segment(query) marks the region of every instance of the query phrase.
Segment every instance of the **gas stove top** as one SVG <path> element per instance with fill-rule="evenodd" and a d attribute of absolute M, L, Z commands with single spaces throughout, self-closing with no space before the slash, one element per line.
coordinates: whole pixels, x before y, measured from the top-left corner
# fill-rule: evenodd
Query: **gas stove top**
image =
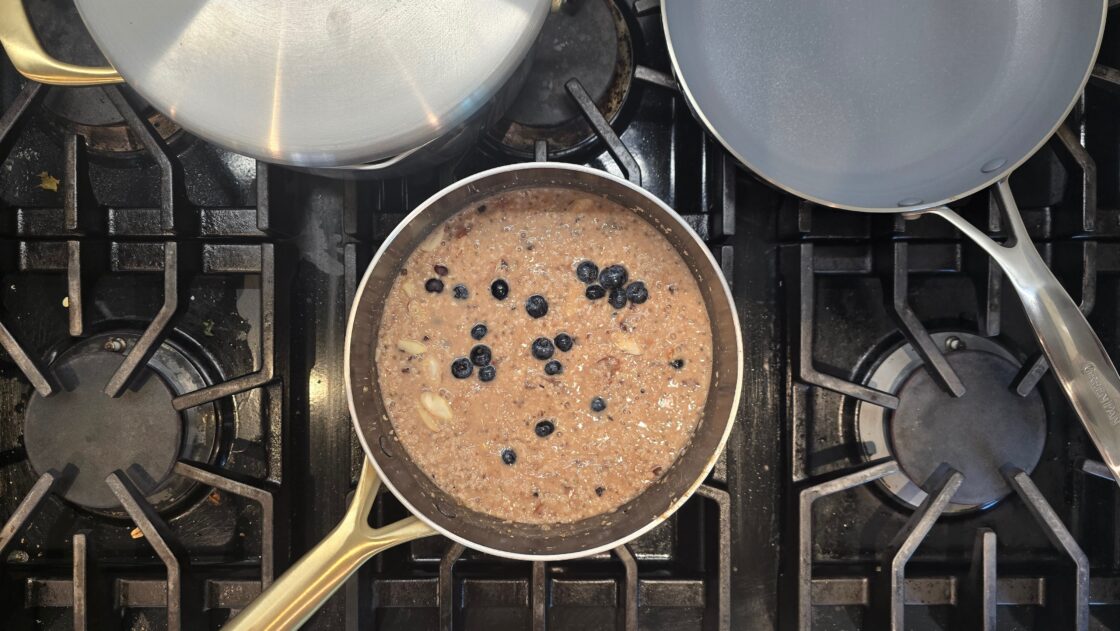
<path fill-rule="evenodd" d="M 383 239 L 411 209 L 445 185 L 491 166 L 545 158 L 591 165 L 638 183 L 678 210 L 711 247 L 734 291 L 746 344 L 746 380 L 737 426 L 713 474 L 678 514 L 647 535 L 605 554 L 570 562 L 528 563 L 489 557 L 438 537 L 420 540 L 377 556 L 306 625 L 310 629 L 957 629 L 1100 629 L 1120 627 L 1120 504 L 1094 449 L 1051 377 L 1016 300 L 987 256 L 943 222 L 859 215 L 821 208 L 773 190 L 737 167 L 691 116 L 672 79 L 656 0 L 582 0 L 549 17 L 525 88 L 502 119 L 462 159 L 422 173 L 386 180 L 330 180 L 254 162 L 195 139 L 122 88 L 51 88 L 24 81 L 4 60 L 0 69 L 0 550 L 0 627 L 15 629 L 217 629 L 338 522 L 363 458 L 350 424 L 343 381 L 344 324 L 361 273 Z M 1011 179 L 1031 233 L 1114 357 L 1120 357 L 1120 121 L 1120 27 L 1112 17 L 1097 73 L 1081 105 L 1047 147 Z M 68 0 L 48 0 L 27 5 L 48 48 L 73 62 L 100 61 Z M 961 202 L 961 211 L 988 233 L 1004 237 L 1000 214 L 986 192 Z M 406 514 L 390 493 L 382 493 L 370 521 L 383 525 Z"/>

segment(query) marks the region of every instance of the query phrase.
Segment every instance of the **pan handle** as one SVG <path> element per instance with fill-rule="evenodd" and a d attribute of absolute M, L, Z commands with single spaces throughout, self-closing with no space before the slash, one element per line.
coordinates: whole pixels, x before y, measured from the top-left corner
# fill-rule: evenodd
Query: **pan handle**
<path fill-rule="evenodd" d="M 233 619 L 223 627 L 224 631 L 284 631 L 298 628 L 368 560 L 385 549 L 416 539 L 438 533 L 414 515 L 379 529 L 369 527 L 368 517 L 380 483 L 376 471 L 367 457 L 365 461 L 353 499 L 342 521 L 319 543 Z"/>
<path fill-rule="evenodd" d="M 1006 178 L 996 184 L 997 199 L 1004 210 L 1015 242 L 1008 246 L 998 244 L 970 223 L 948 208 L 936 208 L 929 211 L 948 221 L 983 248 L 1001 267 L 1019 295 L 1025 311 L 1056 378 L 1112 473 L 1115 480 L 1120 481 L 1120 378 L 1112 361 L 1082 312 L 1048 268 L 1029 237 Z"/>
<path fill-rule="evenodd" d="M 113 67 L 89 67 L 72 64 L 55 59 L 44 50 L 35 34 L 23 5 L 23 0 L 0 0 L 0 43 L 6 51 L 14 67 L 27 78 L 40 83 L 56 85 L 81 86 L 121 83 L 123 79 Z"/>

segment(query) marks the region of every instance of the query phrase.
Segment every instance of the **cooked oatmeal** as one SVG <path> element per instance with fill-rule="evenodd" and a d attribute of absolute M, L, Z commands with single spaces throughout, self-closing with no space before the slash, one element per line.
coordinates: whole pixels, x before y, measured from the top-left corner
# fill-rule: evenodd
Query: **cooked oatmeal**
<path fill-rule="evenodd" d="M 564 189 L 532 189 L 499 194 L 462 211 L 444 223 L 408 257 L 386 302 L 376 352 L 378 379 L 387 412 L 399 439 L 419 467 L 438 485 L 469 508 L 512 521 L 532 523 L 572 522 L 616 509 L 655 482 L 685 449 L 702 415 L 711 378 L 712 342 L 709 318 L 696 282 L 678 253 L 658 231 L 630 211 L 604 199 Z"/>

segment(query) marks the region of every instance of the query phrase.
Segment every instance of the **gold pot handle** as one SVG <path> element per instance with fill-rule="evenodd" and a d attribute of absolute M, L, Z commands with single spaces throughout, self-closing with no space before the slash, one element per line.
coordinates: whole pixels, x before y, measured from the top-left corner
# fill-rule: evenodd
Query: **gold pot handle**
<path fill-rule="evenodd" d="M 376 471 L 367 457 L 351 504 L 341 522 L 318 544 L 286 572 L 237 616 L 223 627 L 223 631 L 285 631 L 298 628 L 350 577 L 370 558 L 390 547 L 437 533 L 425 523 L 412 516 L 378 529 L 368 526 L 368 517 L 380 483 Z"/>
<path fill-rule="evenodd" d="M 6 51 L 14 67 L 27 78 L 44 84 L 78 86 L 110 84 L 123 82 L 122 78 L 113 67 L 91 67 L 75 65 L 58 60 L 48 54 L 42 47 L 31 25 L 23 5 L 23 0 L 0 0 L 0 43 Z"/>

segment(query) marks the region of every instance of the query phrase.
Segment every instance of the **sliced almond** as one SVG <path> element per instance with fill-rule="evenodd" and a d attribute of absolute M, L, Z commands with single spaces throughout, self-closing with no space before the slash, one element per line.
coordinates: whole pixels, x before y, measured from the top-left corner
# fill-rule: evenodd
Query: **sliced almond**
<path fill-rule="evenodd" d="M 418 404 L 417 408 L 417 412 L 421 420 L 427 428 L 434 432 L 440 431 L 440 425 L 432 415 L 422 406 Z"/>
<path fill-rule="evenodd" d="M 424 361 L 424 366 L 427 377 L 434 383 L 438 383 L 440 378 L 440 372 L 441 372 L 439 364 L 434 357 L 430 357 Z"/>
<path fill-rule="evenodd" d="M 595 203 L 592 200 L 587 198 L 579 198 L 570 203 L 567 208 L 568 212 L 583 213 L 590 211 Z"/>
<path fill-rule="evenodd" d="M 402 289 L 406 296 L 410 298 L 415 297 L 416 293 L 416 289 L 413 283 L 406 282 L 402 284 Z"/>
<path fill-rule="evenodd" d="M 452 412 L 446 400 L 439 395 L 431 392 L 425 392 L 421 394 L 420 401 L 421 405 L 436 418 L 443 420 L 452 420 Z"/>
<path fill-rule="evenodd" d="M 418 246 L 420 250 L 427 252 L 433 252 L 440 246 L 442 239 L 442 230 L 437 229 L 430 235 Z"/>
<path fill-rule="evenodd" d="M 618 349 L 623 352 L 632 355 L 640 355 L 642 352 L 640 346 L 633 338 L 620 336 L 615 338 L 615 344 Z"/>
<path fill-rule="evenodd" d="M 418 341 L 410 339 L 403 339 L 397 342 L 397 348 L 402 351 L 414 355 L 422 354 L 427 351 L 426 345 Z"/>

